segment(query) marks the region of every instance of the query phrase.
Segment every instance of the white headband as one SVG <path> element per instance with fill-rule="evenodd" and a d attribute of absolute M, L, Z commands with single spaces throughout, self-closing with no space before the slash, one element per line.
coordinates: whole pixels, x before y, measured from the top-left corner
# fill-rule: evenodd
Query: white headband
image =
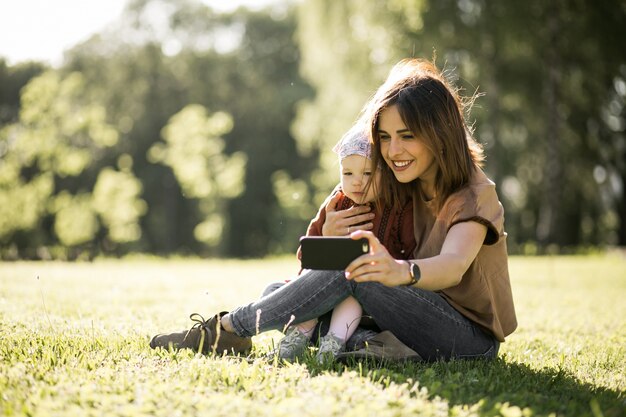
<path fill-rule="evenodd" d="M 333 151 L 338 154 L 340 160 L 352 155 L 359 155 L 369 159 L 371 159 L 371 146 L 365 126 L 360 123 L 356 123 L 349 131 L 345 133 L 337 144 L 333 147 Z"/>

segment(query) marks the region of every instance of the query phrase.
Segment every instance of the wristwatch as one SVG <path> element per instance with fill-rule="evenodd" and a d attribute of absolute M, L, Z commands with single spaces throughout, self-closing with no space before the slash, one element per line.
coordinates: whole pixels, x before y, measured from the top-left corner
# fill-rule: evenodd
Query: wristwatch
<path fill-rule="evenodd" d="M 419 267 L 417 264 L 407 260 L 408 261 L 406 261 L 409 266 L 409 271 L 411 279 L 412 280 L 408 283 L 403 285 L 408 286 L 412 286 L 414 285 L 420 280 L 421 276 L 421 272 Z"/>

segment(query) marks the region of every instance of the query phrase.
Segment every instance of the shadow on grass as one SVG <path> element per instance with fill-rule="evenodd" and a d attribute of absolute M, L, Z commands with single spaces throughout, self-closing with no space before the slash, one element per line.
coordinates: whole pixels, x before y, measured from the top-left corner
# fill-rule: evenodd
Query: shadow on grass
<path fill-rule="evenodd" d="M 502 404 L 507 403 L 511 406 L 530 409 L 533 416 L 554 414 L 568 416 L 620 417 L 626 415 L 626 398 L 624 393 L 583 383 L 565 371 L 550 369 L 535 370 L 522 363 L 510 363 L 501 358 L 493 361 L 462 361 L 440 362 L 429 364 L 413 363 L 401 365 L 395 364 L 379 364 L 365 363 L 361 365 L 363 374 L 369 374 L 373 380 L 391 380 L 397 383 L 418 382 L 420 387 L 426 387 L 431 398 L 438 396 L 448 401 L 451 407 L 455 405 L 466 405 L 471 406 L 480 402 L 479 415 L 499 415 Z M 343 369 L 351 370 L 360 369 L 358 364 L 354 363 Z"/>

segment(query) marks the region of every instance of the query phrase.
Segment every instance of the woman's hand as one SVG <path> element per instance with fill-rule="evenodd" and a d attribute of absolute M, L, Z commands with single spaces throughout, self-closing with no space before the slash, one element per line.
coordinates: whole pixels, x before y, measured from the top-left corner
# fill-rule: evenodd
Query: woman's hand
<path fill-rule="evenodd" d="M 439 255 L 428 258 L 413 260 L 419 266 L 421 273 L 421 278 L 417 286 L 422 289 L 432 291 L 442 290 L 459 284 L 483 244 L 487 231 L 486 225 L 471 220 L 453 225 L 449 230 Z M 351 234 L 352 239 L 368 238 L 371 252 L 356 259 L 346 268 L 346 278 L 358 282 L 375 281 L 387 286 L 395 286 L 407 284 L 411 281 L 409 267 L 405 261 L 393 259 L 382 245 L 371 232 L 358 231 Z"/>
<path fill-rule="evenodd" d="M 372 233 L 367 231 L 358 231 L 350 234 L 350 238 L 357 240 L 363 238 L 368 238 L 370 249 L 370 253 L 361 256 L 349 264 L 345 271 L 347 279 L 359 282 L 378 282 L 386 286 L 396 286 L 405 284 L 411 281 L 408 264 L 403 261 L 394 259 L 386 249 Z"/>
<path fill-rule="evenodd" d="M 370 230 L 374 227 L 371 221 L 374 217 L 370 207 L 366 205 L 360 206 L 354 206 L 348 209 L 337 211 L 336 206 L 341 195 L 337 194 L 329 201 L 325 208 L 326 214 L 326 219 L 322 228 L 322 236 L 348 236 L 353 232 L 359 230 Z M 358 225 L 358 223 L 368 222 L 367 223 Z"/>

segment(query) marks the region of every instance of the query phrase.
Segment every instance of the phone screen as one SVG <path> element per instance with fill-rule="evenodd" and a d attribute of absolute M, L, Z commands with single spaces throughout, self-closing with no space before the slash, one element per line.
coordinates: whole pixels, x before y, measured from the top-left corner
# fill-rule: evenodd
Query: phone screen
<path fill-rule="evenodd" d="M 360 256 L 369 252 L 369 243 L 367 239 L 363 238 L 358 240 L 354 240 L 349 237 L 307 237 L 300 238 L 302 258 L 301 259 L 301 265 L 303 269 L 326 270 L 344 270 L 352 261 Z"/>

